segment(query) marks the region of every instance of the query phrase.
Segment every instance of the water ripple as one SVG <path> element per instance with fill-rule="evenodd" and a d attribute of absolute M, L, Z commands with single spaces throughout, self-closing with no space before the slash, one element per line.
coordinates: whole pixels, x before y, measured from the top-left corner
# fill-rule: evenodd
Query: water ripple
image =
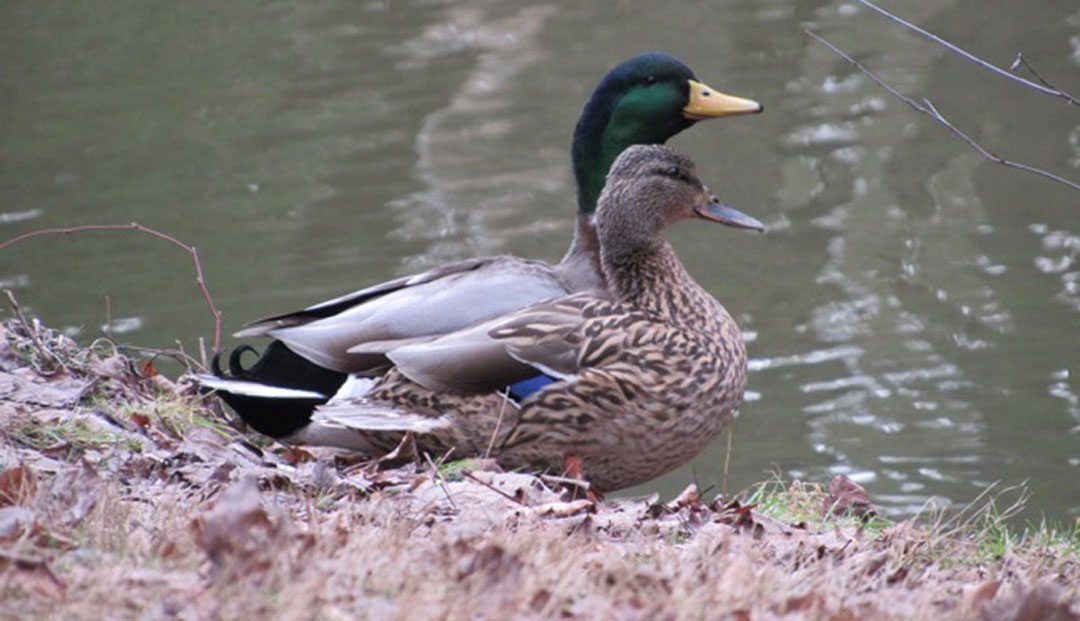
<path fill-rule="evenodd" d="M 31 210 L 3 212 L 0 212 L 0 224 L 8 224 L 22 222 L 32 220 L 38 218 L 44 214 L 43 210 L 39 209 L 29 209 Z"/>

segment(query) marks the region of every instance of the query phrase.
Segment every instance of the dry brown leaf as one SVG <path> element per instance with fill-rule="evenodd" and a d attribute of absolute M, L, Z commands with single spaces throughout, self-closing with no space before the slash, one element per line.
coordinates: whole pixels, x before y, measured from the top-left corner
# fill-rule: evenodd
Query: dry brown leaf
<path fill-rule="evenodd" d="M 294 446 L 283 446 L 273 451 L 277 456 L 290 465 L 296 465 L 307 462 L 314 461 L 315 457 L 312 453 L 304 449 Z"/>
<path fill-rule="evenodd" d="M 979 618 L 983 621 L 1080 621 L 1080 614 L 1073 610 L 1061 588 L 1050 583 L 1044 582 L 1036 585 L 1016 588 L 992 602 L 985 603 L 981 608 Z"/>
<path fill-rule="evenodd" d="M 484 575 L 487 580 L 494 581 L 515 578 L 523 568 L 523 563 L 518 557 L 496 543 L 486 543 L 474 548 L 471 543 L 459 542 L 454 546 L 454 556 L 459 559 L 456 569 L 456 578 L 460 580 L 478 573 Z"/>
<path fill-rule="evenodd" d="M 965 589 L 963 595 L 963 607 L 969 614 L 977 612 L 984 604 L 992 600 L 1000 589 L 1001 584 L 1001 580 L 990 580 L 978 585 L 974 585 Z"/>
<path fill-rule="evenodd" d="M 71 549 L 76 547 L 75 543 L 69 538 L 52 531 L 39 521 L 36 514 L 32 511 L 24 507 L 5 507 L 0 509 L 0 543 L 10 544 L 20 541 L 29 541 L 42 548 Z"/>
<path fill-rule="evenodd" d="M 741 531 L 748 530 L 756 540 L 764 536 L 766 529 L 759 519 L 764 517 L 754 511 L 755 504 L 743 505 L 736 499 L 717 509 L 715 520 L 720 523 L 730 525 Z"/>
<path fill-rule="evenodd" d="M 195 518 L 191 524 L 196 544 L 218 565 L 230 557 L 249 558 L 278 534 L 278 530 L 261 504 L 261 497 L 256 480 L 246 476 L 220 494 L 211 508 Z"/>
<path fill-rule="evenodd" d="M 548 517 L 563 518 L 585 513 L 595 513 L 597 508 L 596 503 L 588 499 L 580 499 L 575 501 L 565 502 L 553 502 L 529 508 L 525 510 L 527 514 L 542 517 Z"/>
<path fill-rule="evenodd" d="M 168 394 L 178 394 L 179 390 L 178 385 L 163 374 L 157 374 L 152 377 L 153 384 L 162 392 Z"/>
<path fill-rule="evenodd" d="M 153 360 L 147 360 L 140 366 L 140 375 L 145 378 L 153 378 L 159 374 L 154 364 Z"/>
<path fill-rule="evenodd" d="M 830 483 L 827 496 L 823 502 L 822 514 L 827 515 L 831 514 L 838 515 L 850 514 L 863 519 L 868 519 L 876 515 L 876 509 L 870 500 L 864 488 L 845 475 L 841 474 L 835 476 Z"/>
<path fill-rule="evenodd" d="M 118 380 L 123 380 L 129 378 L 130 374 L 130 368 L 128 360 L 119 354 L 102 359 L 96 359 L 91 362 L 90 369 L 91 373 L 101 377 Z"/>
<path fill-rule="evenodd" d="M 227 447 L 228 440 L 212 430 L 205 427 L 197 426 L 187 431 L 184 435 L 180 450 L 191 454 L 203 461 L 208 462 L 216 461 L 229 454 Z"/>
<path fill-rule="evenodd" d="M 824 598 L 818 593 L 813 590 L 802 595 L 788 598 L 784 604 L 782 611 L 785 615 L 798 612 L 810 611 L 821 607 L 824 602 Z"/>
<path fill-rule="evenodd" d="M 33 535 L 34 528 L 41 529 L 37 524 L 36 516 L 33 511 L 24 507 L 9 506 L 0 509 L 0 543 L 12 543 L 30 534 Z"/>
<path fill-rule="evenodd" d="M 25 505 L 34 497 L 37 488 L 36 479 L 33 471 L 27 466 L 20 465 L 0 472 L 0 507 L 15 505 Z"/>
<path fill-rule="evenodd" d="M 696 484 L 690 484 L 677 496 L 673 500 L 667 504 L 667 508 L 671 510 L 676 510 L 688 507 L 696 508 L 701 506 L 701 500 L 699 491 Z"/>
<path fill-rule="evenodd" d="M 82 521 L 96 506 L 104 484 L 93 465 L 84 460 L 77 466 L 72 467 L 60 473 L 54 478 L 49 490 L 51 501 L 50 521 L 54 523 L 58 522 L 70 527 Z"/>
<path fill-rule="evenodd" d="M 45 561 L 12 556 L 0 551 L 0 573 L 13 585 L 42 597 L 53 599 L 59 599 L 64 596 L 66 589 L 66 584 L 53 573 Z"/>
<path fill-rule="evenodd" d="M 13 373 L 0 372 L 0 398 L 18 404 L 49 408 L 69 408 L 75 406 L 91 386 L 91 381 L 76 379 L 66 375 L 61 375 L 54 378 L 44 378 L 26 369 L 20 369 Z"/>

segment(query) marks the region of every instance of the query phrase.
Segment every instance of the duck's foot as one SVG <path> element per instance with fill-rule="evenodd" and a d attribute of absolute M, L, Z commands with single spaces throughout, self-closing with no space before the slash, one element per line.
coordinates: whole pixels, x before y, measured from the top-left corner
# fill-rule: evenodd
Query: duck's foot
<path fill-rule="evenodd" d="M 601 503 L 604 499 L 603 494 L 593 488 L 584 476 L 583 462 L 580 456 L 573 454 L 567 454 L 564 458 L 564 477 L 585 484 L 578 487 L 578 489 L 584 489 L 586 498 L 597 504 Z M 578 497 L 575 491 L 574 498 Z"/>

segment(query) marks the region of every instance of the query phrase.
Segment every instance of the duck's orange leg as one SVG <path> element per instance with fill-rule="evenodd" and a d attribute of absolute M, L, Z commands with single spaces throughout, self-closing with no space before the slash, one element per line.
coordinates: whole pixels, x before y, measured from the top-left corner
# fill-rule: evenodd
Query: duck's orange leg
<path fill-rule="evenodd" d="M 583 465 L 583 461 L 580 456 L 573 454 L 566 454 L 564 458 L 564 476 L 568 478 L 580 481 L 587 482 L 584 475 Z M 602 502 L 604 498 L 602 493 L 596 490 L 590 485 L 586 490 L 586 497 L 593 502 L 598 504 Z"/>

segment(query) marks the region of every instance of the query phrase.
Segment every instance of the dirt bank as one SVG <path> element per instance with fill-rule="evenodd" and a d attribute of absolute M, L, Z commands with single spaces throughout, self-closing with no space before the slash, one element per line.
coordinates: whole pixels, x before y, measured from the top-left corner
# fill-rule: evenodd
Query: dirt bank
<path fill-rule="evenodd" d="M 367 463 L 329 451 L 299 451 L 246 436 L 184 384 L 176 384 L 103 342 L 87 349 L 33 323 L 12 320 L 0 327 L 0 614 L 8 618 L 507 619 L 511 618 L 616 619 L 1080 619 L 1080 538 L 1043 529 L 1021 534 L 1007 530 L 988 512 L 967 520 L 891 523 L 851 515 L 867 509 L 854 490 L 834 496 L 819 487 L 799 483 L 765 486 L 738 498 L 700 498 L 692 487 L 675 500 L 620 499 L 594 504 L 548 478 L 496 471 L 486 463 L 439 463 L 438 455 Z M 853 511 L 837 516 L 824 509 L 853 500 Z"/>

